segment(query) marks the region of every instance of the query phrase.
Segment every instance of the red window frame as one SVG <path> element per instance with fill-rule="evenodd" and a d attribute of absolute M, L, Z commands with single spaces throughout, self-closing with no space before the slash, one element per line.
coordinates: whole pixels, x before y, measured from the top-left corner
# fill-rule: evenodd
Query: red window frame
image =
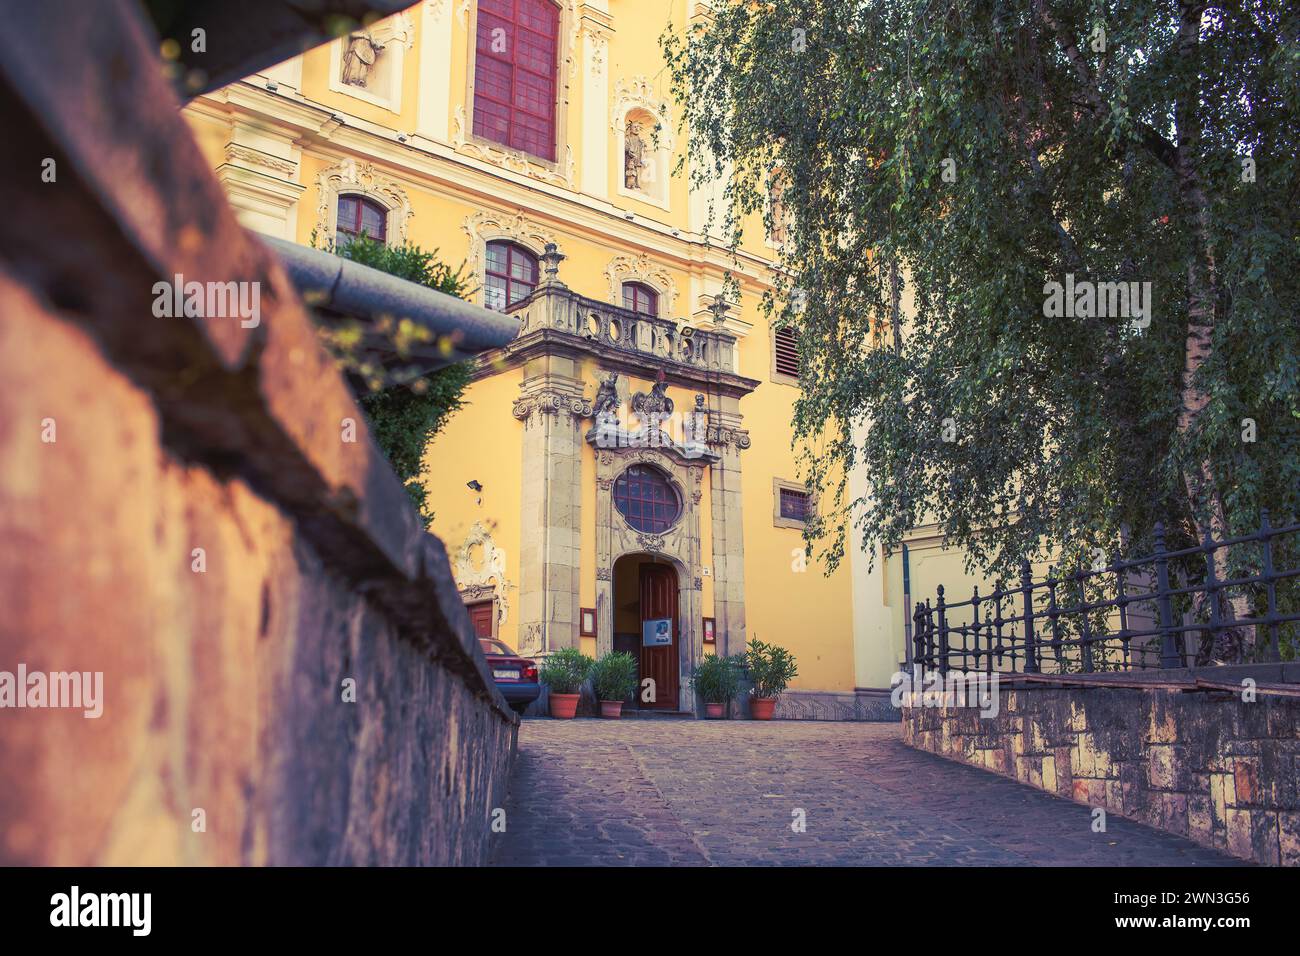
<path fill-rule="evenodd" d="M 773 345 L 775 354 L 774 359 L 774 367 L 777 374 L 789 376 L 795 378 L 799 378 L 799 357 L 797 343 L 797 332 L 791 326 L 775 329 Z"/>
<path fill-rule="evenodd" d="M 484 294 L 486 307 L 498 311 L 504 311 L 528 296 L 539 283 L 539 265 L 537 257 L 523 247 L 511 242 L 498 240 L 487 243 L 486 252 Z"/>
<path fill-rule="evenodd" d="M 681 499 L 673 483 L 660 470 L 644 465 L 632 465 L 616 478 L 612 494 L 614 505 L 633 529 L 646 533 L 662 533 L 675 525 L 681 515 L 682 507 Z"/>
<path fill-rule="evenodd" d="M 341 236 L 346 236 L 348 241 L 364 234 L 373 240 L 382 244 L 386 242 L 386 231 L 388 210 L 376 201 L 363 196 L 352 194 L 345 194 L 338 197 L 336 224 L 336 232 Z M 378 216 L 378 227 L 377 232 L 368 228 L 364 221 L 364 214 L 367 209 Z"/>
<path fill-rule="evenodd" d="M 637 313 L 653 316 L 657 316 L 659 309 L 658 292 L 641 283 L 627 282 L 622 285 L 623 307 Z"/>
<path fill-rule="evenodd" d="M 560 8 L 551 0 L 479 0 L 477 18 L 473 134 L 554 163 L 556 159 L 556 118 L 559 65 Z M 494 42 L 503 38 L 505 50 L 493 50 Z"/>

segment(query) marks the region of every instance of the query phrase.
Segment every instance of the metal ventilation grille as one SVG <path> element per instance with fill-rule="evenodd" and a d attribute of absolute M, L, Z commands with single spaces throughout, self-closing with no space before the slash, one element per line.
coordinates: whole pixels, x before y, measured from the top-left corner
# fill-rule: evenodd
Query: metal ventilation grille
<path fill-rule="evenodd" d="M 797 378 L 799 374 L 799 364 L 797 344 L 797 334 L 793 328 L 782 328 L 776 330 L 774 339 L 775 359 L 775 368 L 777 373 Z"/>

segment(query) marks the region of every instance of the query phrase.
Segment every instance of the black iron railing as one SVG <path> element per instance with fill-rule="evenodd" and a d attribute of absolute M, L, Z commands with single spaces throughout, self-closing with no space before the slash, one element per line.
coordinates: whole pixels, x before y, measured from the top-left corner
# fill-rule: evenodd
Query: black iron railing
<path fill-rule="evenodd" d="M 950 604 L 941 585 L 934 602 L 916 603 L 910 647 L 913 665 L 923 670 L 1046 673 L 1083 673 L 1296 659 L 1300 638 L 1300 522 L 1272 528 L 1266 511 L 1255 534 L 1215 541 L 1208 534 L 1198 546 L 1167 551 L 1163 526 L 1154 527 L 1153 553 L 1147 556 L 1079 567 L 1070 574 L 1053 569 L 1036 581 L 1027 562 L 1022 564 L 1020 586 L 998 588 L 983 596 L 976 586 L 970 599 Z"/>

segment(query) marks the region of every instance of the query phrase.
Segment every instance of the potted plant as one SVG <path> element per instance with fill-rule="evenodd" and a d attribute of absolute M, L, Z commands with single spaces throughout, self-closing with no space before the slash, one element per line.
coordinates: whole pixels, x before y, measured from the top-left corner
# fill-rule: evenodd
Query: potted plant
<path fill-rule="evenodd" d="M 793 677 L 797 676 L 797 667 L 794 657 L 784 648 L 752 639 L 746 651 L 745 658 L 753 688 L 751 700 L 751 716 L 757 720 L 770 720 L 778 698 Z"/>
<path fill-rule="evenodd" d="M 735 696 L 739 688 L 740 673 L 739 668 L 740 663 L 736 658 L 713 655 L 705 655 L 691 675 L 692 686 L 705 703 L 706 718 L 717 719 L 724 716 L 726 706 Z"/>
<path fill-rule="evenodd" d="M 560 649 L 550 654 L 543 660 L 539 673 L 540 681 L 548 687 L 550 712 L 553 718 L 567 719 L 574 718 L 580 696 L 580 689 L 595 662 L 576 648 L 570 647 Z"/>
<path fill-rule="evenodd" d="M 593 688 L 600 703 L 601 717 L 616 719 L 621 717 L 621 709 L 625 700 L 635 692 L 637 685 L 638 661 L 632 654 L 625 652 L 610 652 L 596 662 L 590 671 Z"/>

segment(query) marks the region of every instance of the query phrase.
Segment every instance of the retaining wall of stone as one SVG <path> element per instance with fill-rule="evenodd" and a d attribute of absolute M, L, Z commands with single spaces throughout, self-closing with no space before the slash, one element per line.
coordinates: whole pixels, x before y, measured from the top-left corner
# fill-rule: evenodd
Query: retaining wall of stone
<path fill-rule="evenodd" d="M 1002 774 L 1057 795 L 1128 817 L 1264 865 L 1300 865 L 1300 806 L 1296 797 L 1300 774 L 1300 698 L 1259 695 L 1254 702 L 1244 702 L 1240 694 L 1099 686 L 1068 688 L 1024 687 L 1001 691 L 998 714 L 982 718 L 979 708 L 914 706 L 903 708 L 904 739 L 909 745 Z M 1231 680 L 1233 668 L 1219 668 L 1215 679 Z"/>

